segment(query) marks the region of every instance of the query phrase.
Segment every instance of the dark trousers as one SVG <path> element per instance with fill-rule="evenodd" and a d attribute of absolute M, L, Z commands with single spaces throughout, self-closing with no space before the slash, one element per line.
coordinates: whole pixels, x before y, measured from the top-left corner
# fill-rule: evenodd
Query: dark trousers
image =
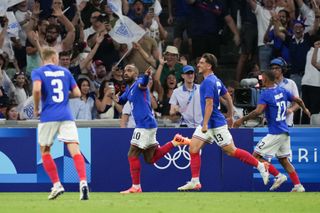
<path fill-rule="evenodd" d="M 214 54 L 218 59 L 220 55 L 220 37 L 217 35 L 214 35 L 210 36 L 192 37 L 192 44 L 193 58 L 201 57 L 203 53 L 210 53 Z"/>

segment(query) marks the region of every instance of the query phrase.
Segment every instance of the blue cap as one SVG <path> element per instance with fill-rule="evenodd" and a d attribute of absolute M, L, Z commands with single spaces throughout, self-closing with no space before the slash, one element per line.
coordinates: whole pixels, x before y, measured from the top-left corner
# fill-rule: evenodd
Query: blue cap
<path fill-rule="evenodd" d="M 284 67 L 285 65 L 284 61 L 279 58 L 276 58 L 272 60 L 271 59 L 270 66 L 275 65 L 277 65 L 281 67 Z"/>
<path fill-rule="evenodd" d="M 183 67 L 183 73 L 191 72 L 195 72 L 194 68 L 192 67 L 194 66 L 187 65 Z"/>

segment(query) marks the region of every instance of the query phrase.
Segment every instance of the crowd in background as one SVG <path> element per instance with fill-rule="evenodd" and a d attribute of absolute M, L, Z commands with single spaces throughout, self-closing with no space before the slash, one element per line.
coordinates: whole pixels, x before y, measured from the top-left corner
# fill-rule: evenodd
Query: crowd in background
<path fill-rule="evenodd" d="M 150 80 L 151 106 L 157 119 L 168 119 L 180 126 L 196 127 L 202 120 L 199 104 L 199 84 L 203 80 L 196 67 L 198 58 L 204 53 L 209 52 L 217 56 L 218 60 L 223 57 L 221 44 L 226 42 L 239 49 L 238 63 L 234 66 L 235 76 L 223 80 L 231 93 L 239 87 L 239 82 L 244 78 L 257 78 L 264 71 L 270 69 L 270 61 L 280 56 L 284 61 L 282 69 L 284 77 L 281 82 L 287 78 L 294 81 L 301 96 L 312 114 L 318 114 L 320 110 L 320 57 L 318 53 L 320 37 L 320 0 L 303 1 L 297 0 L 161 0 L 162 12 L 159 16 L 155 13 L 155 0 L 121 0 L 122 12 L 147 32 L 139 41 L 132 43 L 132 49 L 126 44 L 118 44 L 109 34 L 119 18 L 108 5 L 108 0 L 24 0 L 6 10 L 12 11 L 20 27 L 18 35 L 10 34 L 10 22 L 7 16 L 0 17 L 0 116 L 9 120 L 32 119 L 32 109 L 27 107 L 32 105 L 30 76 L 33 69 L 41 66 L 40 48 L 47 46 L 53 47 L 59 54 L 59 65 L 68 68 L 75 78 L 81 91 L 81 98 L 71 99 L 70 104 L 75 119 L 84 120 L 121 118 L 121 127 L 134 127 L 130 106 L 122 106 L 113 101 L 112 94 L 122 94 L 127 86 L 123 78 L 123 67 L 128 64 L 135 64 L 142 75 L 149 66 L 153 67 L 153 74 Z M 305 117 L 300 118 L 300 112 L 296 111 L 295 123 L 309 124 L 310 120 Z M 235 109 L 235 117 L 243 116 L 241 110 Z"/>

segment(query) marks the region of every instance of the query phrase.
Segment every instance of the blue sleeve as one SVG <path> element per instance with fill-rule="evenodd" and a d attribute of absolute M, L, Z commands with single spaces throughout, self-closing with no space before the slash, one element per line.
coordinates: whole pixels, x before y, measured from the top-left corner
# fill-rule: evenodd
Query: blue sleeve
<path fill-rule="evenodd" d="M 41 78 L 39 73 L 38 70 L 33 70 L 31 74 L 32 81 L 35 81 L 40 80 L 41 82 Z"/>
<path fill-rule="evenodd" d="M 227 91 L 226 87 L 222 84 L 220 92 L 220 94 L 218 95 L 223 96 L 227 93 Z"/>
<path fill-rule="evenodd" d="M 70 87 L 71 85 L 70 91 L 72 91 L 77 85 L 77 84 L 73 76 L 72 76 L 71 72 L 68 71 L 68 73 L 70 80 Z"/>
<path fill-rule="evenodd" d="M 148 84 L 149 80 L 149 76 L 147 75 L 143 75 L 143 76 L 139 78 L 137 83 L 139 83 L 137 84 L 143 86 L 141 87 L 146 87 Z"/>
<path fill-rule="evenodd" d="M 127 94 L 129 90 L 127 89 L 119 98 L 119 99 L 118 103 L 122 105 L 124 105 L 127 101 Z"/>
<path fill-rule="evenodd" d="M 214 91 L 213 86 L 215 85 L 210 85 L 211 82 L 209 81 L 204 81 L 204 86 L 203 84 L 204 88 L 204 96 L 206 100 L 206 98 L 210 98 L 214 99 Z"/>
<path fill-rule="evenodd" d="M 263 91 L 260 96 L 258 101 L 258 105 L 259 104 L 267 105 L 267 99 L 266 94 L 268 94 Z"/>

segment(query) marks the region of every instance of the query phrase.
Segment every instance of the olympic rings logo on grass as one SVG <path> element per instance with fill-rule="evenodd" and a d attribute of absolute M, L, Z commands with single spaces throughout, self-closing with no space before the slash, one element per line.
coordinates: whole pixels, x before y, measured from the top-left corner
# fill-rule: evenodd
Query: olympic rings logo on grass
<path fill-rule="evenodd" d="M 154 163 L 154 166 L 159 169 L 162 170 L 166 169 L 172 164 L 178 169 L 183 170 L 189 167 L 190 165 L 190 154 L 188 150 L 186 150 L 187 145 L 186 147 L 186 145 L 182 147 L 180 146 L 178 146 L 178 151 L 177 151 L 172 155 L 169 153 L 167 153 L 164 157 L 168 162 L 167 164 L 163 166 L 159 166 L 158 164 Z M 177 160 L 181 157 L 182 157 L 186 159 L 188 163 L 185 165 L 178 165 Z"/>

